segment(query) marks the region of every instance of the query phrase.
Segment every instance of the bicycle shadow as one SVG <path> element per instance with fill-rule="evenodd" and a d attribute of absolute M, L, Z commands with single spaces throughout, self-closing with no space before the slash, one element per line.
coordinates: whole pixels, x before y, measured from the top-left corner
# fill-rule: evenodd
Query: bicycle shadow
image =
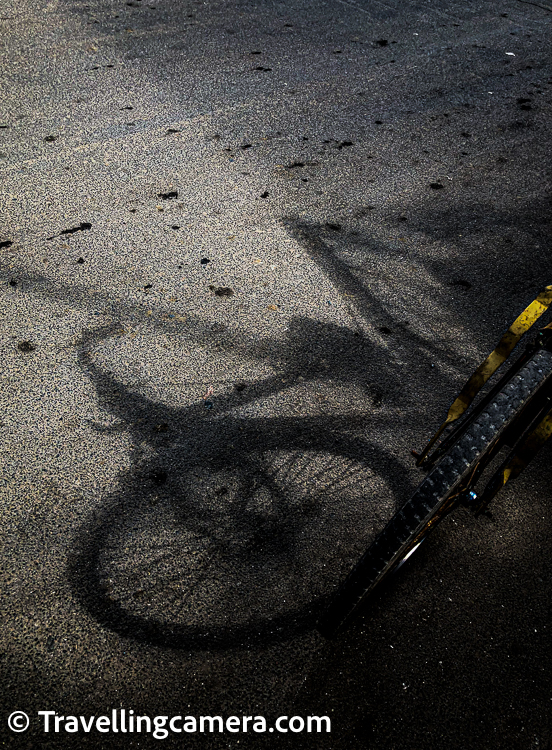
<path fill-rule="evenodd" d="M 118 324 L 84 332 L 78 346 L 79 364 L 93 384 L 100 404 L 131 437 L 130 471 L 119 477 L 118 489 L 80 530 L 70 560 L 69 579 L 79 601 L 98 622 L 123 636 L 162 647 L 211 650 L 264 644 L 287 639 L 314 627 L 319 612 L 340 577 L 395 507 L 407 496 L 408 484 L 403 464 L 377 435 L 388 426 L 389 414 L 380 409 L 381 402 L 404 406 L 402 371 L 394 367 L 388 351 L 360 330 L 295 316 L 283 340 L 263 339 L 247 344 L 236 335 L 216 339 L 221 350 L 258 360 L 277 350 L 277 373 L 261 380 L 253 378 L 215 396 L 211 412 L 202 400 L 179 408 L 155 401 L 127 385 L 95 361 L 94 351 L 121 331 Z M 377 300 L 318 236 L 316 226 L 288 222 L 288 226 L 342 295 L 354 291 L 358 313 L 373 320 Z M 353 384 L 362 395 L 361 405 L 327 414 L 305 406 L 302 416 L 276 415 L 263 405 L 276 394 L 282 402 L 299 387 L 307 390 L 315 384 Z M 409 345 L 423 354 L 450 356 L 412 332 L 407 333 Z M 379 321 L 398 326 L 391 312 L 381 310 Z"/>

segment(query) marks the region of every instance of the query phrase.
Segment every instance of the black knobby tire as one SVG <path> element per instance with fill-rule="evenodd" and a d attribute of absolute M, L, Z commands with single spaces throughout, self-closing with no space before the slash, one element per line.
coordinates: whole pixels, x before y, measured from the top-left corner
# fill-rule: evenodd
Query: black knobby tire
<path fill-rule="evenodd" d="M 397 512 L 367 550 L 336 593 L 318 624 L 319 631 L 326 637 L 331 637 L 347 623 L 358 608 L 390 572 L 398 565 L 423 537 L 425 532 L 442 507 L 469 476 L 480 459 L 494 444 L 552 372 L 552 353 L 542 348 L 527 363 L 502 389 L 421 483 L 414 494 L 401 510 Z"/>

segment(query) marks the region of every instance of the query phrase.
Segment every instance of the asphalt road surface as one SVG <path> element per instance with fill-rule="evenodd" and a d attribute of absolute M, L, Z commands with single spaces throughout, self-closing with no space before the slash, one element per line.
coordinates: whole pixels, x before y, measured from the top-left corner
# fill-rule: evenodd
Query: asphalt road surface
<path fill-rule="evenodd" d="M 551 447 L 492 505 L 492 516 L 477 520 L 460 508 L 439 527 L 381 597 L 338 639 L 326 642 L 313 627 L 320 608 L 366 546 L 421 478 L 409 452 L 429 439 L 459 387 L 525 305 L 551 280 L 551 184 L 552 6 L 549 2 L 428 0 L 213 0 L 89 0 L 20 1 L 2 4 L 0 151 L 1 465 L 0 738 L 12 748 L 100 747 L 305 748 L 392 750 L 550 750 L 552 746 L 551 609 Z M 265 716 L 267 731 L 179 732 L 121 731 L 121 709 L 125 716 Z M 274 731 L 279 717 L 329 716 L 330 732 Z M 118 711 L 119 732 L 76 725 Z M 15 710 L 29 714 L 28 731 L 11 731 L 6 721 Z M 40 710 L 57 712 L 58 720 L 45 732 Z"/>

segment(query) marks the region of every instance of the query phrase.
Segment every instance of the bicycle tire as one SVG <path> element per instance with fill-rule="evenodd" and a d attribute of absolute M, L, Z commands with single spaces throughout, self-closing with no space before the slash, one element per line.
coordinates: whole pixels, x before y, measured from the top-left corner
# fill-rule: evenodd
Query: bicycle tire
<path fill-rule="evenodd" d="M 322 635 L 331 638 L 348 623 L 358 609 L 382 582 L 405 558 L 424 537 L 439 513 L 484 455 L 496 442 L 532 397 L 552 374 L 552 352 L 540 348 L 535 354 L 504 386 L 442 459 L 431 470 L 405 505 L 395 514 L 369 547 L 351 572 L 337 590 L 317 625 Z"/>

